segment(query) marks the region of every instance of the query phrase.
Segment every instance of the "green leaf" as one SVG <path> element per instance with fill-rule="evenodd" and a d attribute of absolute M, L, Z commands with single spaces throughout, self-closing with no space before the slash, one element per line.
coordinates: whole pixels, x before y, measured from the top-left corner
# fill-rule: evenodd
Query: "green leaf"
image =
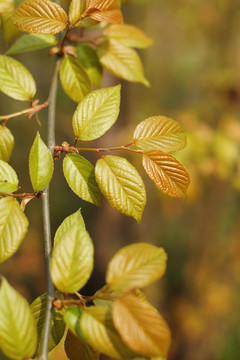
<path fill-rule="evenodd" d="M 85 343 L 80 339 L 73 335 L 72 332 L 68 331 L 65 341 L 64 347 L 65 349 L 66 354 L 69 360 L 80 360 L 78 359 L 85 360 L 98 360 L 100 355 L 101 354 L 92 347 Z"/>
<path fill-rule="evenodd" d="M 186 196 L 187 189 L 190 183 L 190 179 L 189 175 L 181 163 L 172 156 L 162 151 L 158 150 L 152 150 L 144 153 L 142 160 L 143 166 L 145 170 L 148 175 L 154 182 L 157 187 L 162 191 L 172 197 L 177 197 Z"/>
<path fill-rule="evenodd" d="M 57 41 L 54 35 L 50 34 L 26 34 L 21 37 L 15 41 L 15 42 L 10 48 L 7 52 L 9 54 L 13 54 L 26 52 L 41 49 L 55 45 Z"/>
<path fill-rule="evenodd" d="M 111 287 L 113 289 L 117 291 L 124 291 L 135 288 L 147 286 L 161 277 L 165 273 L 167 256 L 163 249 L 146 243 L 139 243 L 127 246 L 119 250 L 114 256 L 108 265 L 106 277 L 106 281 Z"/>
<path fill-rule="evenodd" d="M 87 74 L 84 69 L 79 63 L 78 61 L 71 57 L 67 56 L 66 55 L 61 65 L 60 74 L 60 78 L 62 86 L 65 92 L 72 100 L 76 102 L 80 102 L 92 89 L 90 80 Z"/>
<path fill-rule="evenodd" d="M 7 95 L 15 99 L 23 101 L 27 100 L 31 100 L 34 96 L 36 92 L 36 87 L 35 82 L 28 70 L 18 61 L 10 57 L 4 55 L 0 55 L 0 90 Z"/>
<path fill-rule="evenodd" d="M 15 12 L 12 18 L 13 23 L 19 30 L 31 33 L 44 33 L 53 34 L 58 33 L 65 29 L 67 25 L 68 18 L 66 13 L 61 6 L 51 1 L 47 0 L 27 0 L 20 4 L 20 5 Z"/>
<path fill-rule="evenodd" d="M 7 193 L 12 193 L 18 190 L 18 185 L 19 181 L 16 173 L 12 167 L 7 163 L 2 160 L 0 160 L 0 192 Z"/>
<path fill-rule="evenodd" d="M 78 22 L 78 20 L 80 20 L 82 13 L 85 11 L 86 7 L 86 0 L 71 0 L 69 8 L 69 18 L 70 24 L 72 24 Z M 77 25 L 76 23 L 75 26 Z"/>
<path fill-rule="evenodd" d="M 34 191 L 42 191 L 49 183 L 52 177 L 53 171 L 53 161 L 51 153 L 47 146 L 45 145 L 40 136 L 38 132 L 30 151 L 29 158 L 29 170 L 31 181 Z"/>
<path fill-rule="evenodd" d="M 74 213 L 70 215 L 66 218 L 64 220 L 58 228 L 55 234 L 54 241 L 55 246 L 56 244 L 65 232 L 66 232 L 76 223 L 82 226 L 83 229 L 85 229 L 85 225 L 80 209 Z"/>
<path fill-rule="evenodd" d="M 124 343 L 118 334 L 113 324 L 111 311 L 108 307 L 102 306 L 91 306 L 84 309 L 74 307 L 67 309 L 64 315 L 65 322 L 71 331 L 77 336 L 100 352 L 116 359 L 136 357 L 136 354 L 131 351 Z"/>
<path fill-rule="evenodd" d="M 73 293 L 82 288 L 90 277 L 93 267 L 93 245 L 90 237 L 87 231 L 83 227 L 80 222 L 76 223 L 65 232 L 62 235 L 54 246 L 51 263 L 51 273 L 52 279 L 56 287 L 61 291 L 65 293 Z"/>
<path fill-rule="evenodd" d="M 70 154 L 65 157 L 63 163 L 63 167 L 64 175 L 70 187 L 75 194 L 84 200 L 96 205 L 100 207 L 100 198 L 101 194 L 96 181 L 94 172 L 94 168 L 90 162 L 82 156 L 75 154 Z"/>
<path fill-rule="evenodd" d="M 12 359 L 19 360 L 30 358 L 34 355 L 37 343 L 37 332 L 32 313 L 29 305 L 25 299 L 21 296 L 10 286 L 6 280 L 2 276 L 1 280 L 0 291 L 0 347 L 5 355 Z"/>
<path fill-rule="evenodd" d="M 5 126 L 0 125 L 0 160 L 2 160 L 8 162 L 11 156 L 14 145 L 14 138 L 10 130 Z"/>
<path fill-rule="evenodd" d="M 27 231 L 28 225 L 28 221 L 25 215 L 22 211 L 18 203 L 13 197 L 7 197 L 0 199 L 0 263 L 4 261 L 14 254 L 17 250 L 21 243 Z"/>
<path fill-rule="evenodd" d="M 186 135 L 181 126 L 175 121 L 171 119 L 164 116 L 153 116 L 141 122 L 136 128 L 134 132 L 134 145 L 138 148 L 144 150 L 161 150 L 166 152 L 170 152 L 182 149 L 186 146 Z"/>
<path fill-rule="evenodd" d="M 119 113 L 120 99 L 120 85 L 109 88 L 96 90 L 87 95 L 83 100 L 78 106 L 74 114 L 73 119 L 73 129 L 76 137 L 82 140 L 88 141 L 98 138 L 103 135 L 106 131 L 110 129 L 117 119 Z"/>
<path fill-rule="evenodd" d="M 146 194 L 144 184 L 136 169 L 124 158 L 108 155 L 98 160 L 96 165 L 95 172 L 96 179 L 101 191 L 113 207 L 119 211 L 127 215 L 135 218 L 139 223 L 141 220 L 142 214 L 146 201 Z"/>
<path fill-rule="evenodd" d="M 34 358 L 40 355 L 44 325 L 46 313 L 47 305 L 47 294 L 43 294 L 35 299 L 31 305 L 31 309 L 34 317 L 37 329 L 38 339 L 37 347 Z M 48 353 L 59 343 L 63 336 L 65 331 L 65 323 L 63 319 L 63 315 L 61 314 L 53 307 L 51 323 L 51 328 L 50 332 L 48 348 Z M 55 297 L 61 299 L 64 297 L 56 292 Z"/>
<path fill-rule="evenodd" d="M 85 70 L 91 81 L 95 86 L 99 87 L 101 86 L 102 76 L 102 67 L 95 50 L 90 46 L 86 44 L 81 44 L 76 47 L 76 53 L 78 62 L 82 65 Z"/>
<path fill-rule="evenodd" d="M 126 344 L 134 351 L 148 357 L 162 356 L 166 357 L 167 355 L 171 340 L 170 332 L 167 325 L 158 312 L 146 303 L 148 302 L 143 301 L 136 296 L 130 295 L 116 300 L 112 311 L 114 324 L 117 330 Z"/>
<path fill-rule="evenodd" d="M 111 73 L 116 76 L 129 81 L 134 82 L 138 82 L 142 83 L 147 86 L 151 86 L 146 78 L 145 78 L 142 64 L 140 58 L 136 52 L 136 51 L 130 48 L 123 45 L 118 41 L 111 39 L 105 39 L 98 45 L 97 49 L 97 53 L 100 61 L 103 66 Z"/>
<path fill-rule="evenodd" d="M 128 47 L 139 48 L 146 48 L 150 46 L 153 42 L 150 38 L 145 35 L 140 29 L 136 27 L 131 25 L 121 24 L 115 24 L 108 26 L 104 31 L 104 35 L 111 39 L 115 39 L 123 45 Z"/>

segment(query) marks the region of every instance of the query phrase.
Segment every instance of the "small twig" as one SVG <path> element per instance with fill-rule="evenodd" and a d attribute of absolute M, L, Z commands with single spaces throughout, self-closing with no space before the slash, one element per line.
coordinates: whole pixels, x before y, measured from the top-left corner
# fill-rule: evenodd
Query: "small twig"
<path fill-rule="evenodd" d="M 8 115 L 4 115 L 0 116 L 0 120 L 7 120 L 11 118 L 12 118 L 26 114 L 28 114 L 29 118 L 33 117 L 32 116 L 48 106 L 48 101 L 47 101 L 44 103 L 39 105 L 33 106 L 27 109 L 14 113 Z"/>

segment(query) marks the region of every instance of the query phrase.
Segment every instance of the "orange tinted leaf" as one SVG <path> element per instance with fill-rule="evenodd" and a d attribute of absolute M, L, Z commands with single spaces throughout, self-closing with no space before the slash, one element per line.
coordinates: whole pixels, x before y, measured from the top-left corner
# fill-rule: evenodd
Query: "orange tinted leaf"
<path fill-rule="evenodd" d="M 116 300 L 112 312 L 113 320 L 115 327 L 126 344 L 135 352 L 148 357 L 165 356 L 167 355 L 171 339 L 170 332 L 167 325 L 158 312 L 154 309 L 147 302 L 143 301 L 136 296 L 130 295 Z"/>
<path fill-rule="evenodd" d="M 31 33 L 45 33 L 54 34 L 59 32 L 65 29 L 68 21 L 67 15 L 61 6 L 55 3 L 48 0 L 26 0 L 18 7 L 12 18 L 13 23 L 19 30 Z"/>
<path fill-rule="evenodd" d="M 181 163 L 172 156 L 162 151 L 158 150 L 152 150 L 144 153 L 142 163 L 143 161 L 143 166 L 146 172 L 149 176 L 155 183 L 158 188 L 170 196 L 174 197 L 178 197 L 185 196 L 188 187 L 190 183 L 190 179 L 189 175 Z"/>
<path fill-rule="evenodd" d="M 123 19 L 121 11 L 119 7 L 118 0 L 88 0 L 87 3 L 87 7 L 86 11 L 84 15 L 90 17 L 95 20 L 102 22 L 106 22 L 110 23 L 117 24 L 123 23 Z"/>

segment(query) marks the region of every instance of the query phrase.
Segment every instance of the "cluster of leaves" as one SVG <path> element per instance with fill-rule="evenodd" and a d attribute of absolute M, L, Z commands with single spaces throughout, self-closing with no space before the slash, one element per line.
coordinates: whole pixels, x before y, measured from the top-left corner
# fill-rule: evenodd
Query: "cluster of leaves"
<path fill-rule="evenodd" d="M 122 213 L 133 217 L 140 223 L 146 200 L 146 193 L 143 181 L 137 170 L 126 158 L 101 153 L 118 150 L 127 150 L 141 155 L 144 169 L 159 189 L 171 196 L 185 196 L 190 180 L 187 172 L 171 153 L 186 146 L 186 136 L 180 125 L 172 119 L 162 116 L 153 116 L 141 122 L 135 129 L 132 143 L 112 148 L 83 148 L 77 146 L 78 142 L 94 140 L 105 134 L 117 120 L 120 103 L 120 85 L 92 91 L 92 86 L 100 86 L 103 66 L 115 75 L 128 80 L 141 82 L 148 85 L 144 75 L 141 62 L 133 47 L 141 48 L 150 45 L 150 39 L 137 28 L 122 24 L 122 14 L 117 0 L 104 0 L 71 1 L 68 16 L 61 6 L 48 0 L 26 0 L 12 13 L 15 5 L 10 0 L 0 2 L 0 11 L 2 2 L 11 15 L 1 18 L 3 31 L 10 38 L 10 30 L 14 25 L 18 30 L 33 33 L 20 36 L 8 51 L 8 55 L 53 46 L 49 53 L 56 54 L 60 65 L 60 80 L 66 94 L 78 104 L 72 119 L 74 136 L 72 146 L 65 142 L 49 150 L 38 132 L 29 153 L 29 171 L 33 192 L 27 193 L 22 190 L 15 170 L 8 164 L 14 144 L 12 133 L 6 126 L 7 119 L 24 114 L 31 116 L 49 104 L 45 103 L 39 105 L 35 99 L 36 85 L 32 76 L 22 63 L 7 55 L 0 55 L 0 91 L 17 100 L 30 101 L 30 108 L 20 112 L 0 117 L 4 122 L 0 128 L 0 262 L 5 261 L 17 251 L 28 229 L 28 220 L 23 210 L 30 199 L 42 197 L 51 180 L 54 169 L 52 150 L 57 151 L 56 160 L 64 153 L 63 168 L 64 175 L 72 191 L 82 199 L 100 207 L 102 193 L 113 207 Z M 68 332 L 65 342 L 66 353 L 71 360 L 78 356 L 88 359 L 98 358 L 100 352 L 115 358 L 166 357 L 170 342 L 170 335 L 166 323 L 138 289 L 147 285 L 159 278 L 165 271 L 166 256 L 163 250 L 148 244 L 131 245 L 119 251 L 109 263 L 106 278 L 106 286 L 91 297 L 84 298 L 76 292 L 88 281 L 93 267 L 93 246 L 80 212 L 78 211 L 64 220 L 55 234 L 51 265 L 51 276 L 54 284 L 59 292 L 53 300 L 54 309 L 49 347 L 49 351 L 63 338 L 66 324 L 74 335 Z M 47 295 L 43 295 L 34 301 L 30 309 L 23 298 L 2 277 L 0 289 L 0 347 L 7 356 L 16 360 L 39 355 L 47 300 Z M 94 48 L 88 45 L 89 41 L 69 31 L 76 27 L 86 28 L 106 26 L 106 22 L 111 24 L 103 29 L 103 34 L 93 41 Z M 93 151 L 100 156 L 94 167 L 87 159 L 79 154 L 84 151 Z M 53 35 L 64 30 L 65 34 L 60 41 Z M 88 302 L 95 302 L 89 307 Z"/>

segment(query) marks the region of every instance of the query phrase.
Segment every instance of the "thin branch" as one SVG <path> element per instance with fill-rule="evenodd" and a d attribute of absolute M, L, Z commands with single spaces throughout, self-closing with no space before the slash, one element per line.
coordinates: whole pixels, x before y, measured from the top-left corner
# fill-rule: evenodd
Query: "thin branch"
<path fill-rule="evenodd" d="M 2 115 L 0 116 L 0 120 L 4 120 L 12 118 L 26 114 L 29 114 L 30 117 L 41 110 L 47 107 L 48 106 L 48 102 L 45 102 L 45 103 L 31 107 L 27 109 L 14 113 L 6 115 Z"/>
<path fill-rule="evenodd" d="M 48 360 L 48 348 L 49 336 L 51 327 L 52 309 L 53 309 L 52 302 L 54 298 L 54 287 L 51 279 L 50 270 L 50 263 L 52 247 L 51 233 L 50 214 L 49 191 L 49 185 L 42 196 L 43 212 L 44 241 L 45 249 L 46 268 L 47 278 L 47 294 L 48 292 L 46 311 L 41 350 L 40 360 Z M 53 152 L 53 146 L 55 143 L 55 124 L 56 102 L 58 82 L 58 75 L 61 63 L 61 59 L 57 59 L 54 72 L 52 79 L 49 96 L 48 121 L 48 147 L 52 154 Z"/>

